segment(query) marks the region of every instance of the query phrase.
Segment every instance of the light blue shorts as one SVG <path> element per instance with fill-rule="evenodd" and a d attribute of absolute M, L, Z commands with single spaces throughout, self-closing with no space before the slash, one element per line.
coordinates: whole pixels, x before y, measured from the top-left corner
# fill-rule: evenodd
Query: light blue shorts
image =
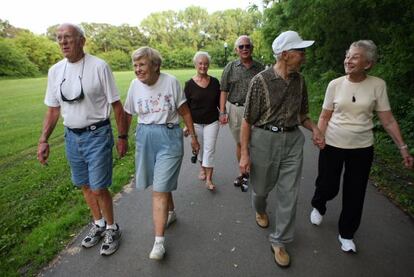
<path fill-rule="evenodd" d="M 66 154 L 71 168 L 72 180 L 75 186 L 88 185 L 93 190 L 103 189 L 109 187 L 112 183 L 112 150 L 114 142 L 111 126 L 107 125 L 99 128 L 93 131 L 88 131 L 81 133 L 76 133 L 65 127 L 65 136 Z"/>
<path fill-rule="evenodd" d="M 160 192 L 170 192 L 177 189 L 177 182 L 184 152 L 183 147 L 183 133 L 179 125 L 175 125 L 171 128 L 167 128 L 166 124 L 138 124 L 136 134 L 136 153 L 135 157 L 136 169 L 136 186 L 138 190 L 143 190 L 152 185 L 153 185 L 153 191 Z"/>

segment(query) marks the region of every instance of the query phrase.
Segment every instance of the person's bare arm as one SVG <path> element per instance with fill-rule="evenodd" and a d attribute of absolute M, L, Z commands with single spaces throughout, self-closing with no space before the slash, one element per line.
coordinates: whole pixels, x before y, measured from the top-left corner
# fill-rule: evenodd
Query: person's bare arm
<path fill-rule="evenodd" d="M 198 153 L 200 148 L 199 142 L 198 142 L 194 127 L 192 118 L 190 110 L 186 102 L 178 108 L 178 112 L 183 119 L 185 125 L 191 138 L 191 144 L 193 153 Z"/>
<path fill-rule="evenodd" d="M 408 147 L 404 142 L 404 141 L 401 134 L 399 126 L 393 115 L 391 111 L 380 111 L 382 112 L 377 112 L 377 114 L 379 118 L 382 125 L 387 132 L 393 140 L 395 144 L 396 144 L 400 151 L 401 157 L 402 155 L 404 165 L 408 168 L 412 168 L 413 166 L 413 157 L 410 155 Z"/>
<path fill-rule="evenodd" d="M 239 164 L 241 174 L 245 174 L 250 172 L 250 160 L 249 147 L 251 132 L 251 126 L 244 118 L 241 125 L 240 139 L 241 147 L 241 156 Z"/>
<path fill-rule="evenodd" d="M 37 158 L 41 164 L 47 164 L 49 154 L 50 150 L 49 147 L 48 140 L 54 129 L 59 119 L 60 113 L 60 107 L 48 107 L 48 109 L 45 115 L 44 121 L 43 124 L 42 133 L 39 139 L 37 153 Z"/>
<path fill-rule="evenodd" d="M 117 127 L 118 132 L 117 149 L 118 155 L 121 157 L 125 156 L 126 153 L 128 148 L 128 131 L 125 113 L 122 105 L 121 101 L 117 101 L 112 103 L 112 107 L 113 109 Z"/>

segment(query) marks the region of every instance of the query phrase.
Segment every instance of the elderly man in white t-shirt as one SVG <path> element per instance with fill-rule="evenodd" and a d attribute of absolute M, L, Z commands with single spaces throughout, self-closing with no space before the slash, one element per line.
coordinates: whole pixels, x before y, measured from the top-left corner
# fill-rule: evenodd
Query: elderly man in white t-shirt
<path fill-rule="evenodd" d="M 77 25 L 66 23 L 57 27 L 57 40 L 65 58 L 51 67 L 48 74 L 48 84 L 44 102 L 48 107 L 44 121 L 42 133 L 39 140 L 37 156 L 40 164 L 47 164 L 49 153 L 48 139 L 52 133 L 61 113 L 65 130 L 65 137 L 66 153 L 71 169 L 73 183 L 82 190 L 85 200 L 91 211 L 94 221 L 89 232 L 82 242 L 82 247 L 89 248 L 97 244 L 104 236 L 104 241 L 100 250 L 100 255 L 110 255 L 118 249 L 121 233 L 119 226 L 114 221 L 112 198 L 108 188 L 112 183 L 112 150 L 114 142 L 111 126 L 109 121 L 111 105 L 114 111 L 118 130 L 117 150 L 120 157 L 124 156 L 127 150 L 127 139 L 125 115 L 110 67 L 103 60 L 88 54 L 84 53 L 85 38 L 83 30 Z"/>

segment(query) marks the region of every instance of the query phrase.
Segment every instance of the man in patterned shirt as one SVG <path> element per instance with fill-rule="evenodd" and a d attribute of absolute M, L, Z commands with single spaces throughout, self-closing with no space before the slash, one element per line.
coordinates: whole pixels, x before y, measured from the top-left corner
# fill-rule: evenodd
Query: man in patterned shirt
<path fill-rule="evenodd" d="M 241 152 L 240 169 L 243 173 L 250 172 L 253 205 L 256 211 L 256 223 L 263 228 L 268 227 L 269 221 L 266 211 L 266 200 L 269 193 L 274 187 L 276 191 L 275 231 L 270 234 L 271 249 L 274 254 L 275 262 L 282 267 L 290 266 L 290 258 L 284 246 L 293 240 L 296 205 L 302 168 L 304 136 L 298 126 L 300 124 L 311 131 L 314 144 L 323 147 L 323 138 L 320 131 L 308 116 L 308 98 L 306 86 L 303 76 L 299 72 L 301 64 L 305 61 L 305 48 L 312 45 L 315 41 L 303 41 L 295 31 L 288 31 L 279 35 L 274 41 L 272 46 L 276 61 L 275 65 L 257 75 L 252 79 L 246 98 L 244 118 L 241 128 Z"/>
<path fill-rule="evenodd" d="M 240 129 L 243 117 L 245 100 L 249 84 L 252 78 L 258 73 L 264 69 L 264 65 L 252 59 L 253 47 L 253 41 L 246 35 L 242 35 L 235 41 L 235 51 L 238 55 L 239 59 L 227 64 L 223 71 L 221 79 L 220 118 L 219 119 L 221 124 L 229 123 L 230 130 L 236 142 L 236 152 L 237 160 L 240 161 L 240 153 L 241 149 L 240 140 Z M 234 180 L 234 185 L 244 187 L 246 184 L 248 176 L 247 174 L 241 174 Z"/>

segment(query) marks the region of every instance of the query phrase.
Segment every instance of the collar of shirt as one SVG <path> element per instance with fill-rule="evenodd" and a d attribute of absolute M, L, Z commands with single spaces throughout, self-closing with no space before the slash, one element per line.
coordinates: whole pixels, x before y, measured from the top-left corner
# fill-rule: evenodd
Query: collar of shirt
<path fill-rule="evenodd" d="M 248 69 L 255 67 L 259 66 L 258 65 L 258 62 L 253 59 L 252 62 L 251 68 L 250 66 Z M 235 66 L 243 66 L 243 65 L 240 59 L 239 59 L 235 61 Z"/>
<path fill-rule="evenodd" d="M 284 79 L 278 74 L 276 74 L 278 73 L 274 71 L 273 67 L 270 67 L 268 70 L 272 72 L 273 72 L 271 80 L 282 79 Z M 298 78 L 300 75 L 300 73 L 299 72 L 292 72 L 291 74 L 290 72 L 288 76 L 290 81 L 291 80 Z"/>

